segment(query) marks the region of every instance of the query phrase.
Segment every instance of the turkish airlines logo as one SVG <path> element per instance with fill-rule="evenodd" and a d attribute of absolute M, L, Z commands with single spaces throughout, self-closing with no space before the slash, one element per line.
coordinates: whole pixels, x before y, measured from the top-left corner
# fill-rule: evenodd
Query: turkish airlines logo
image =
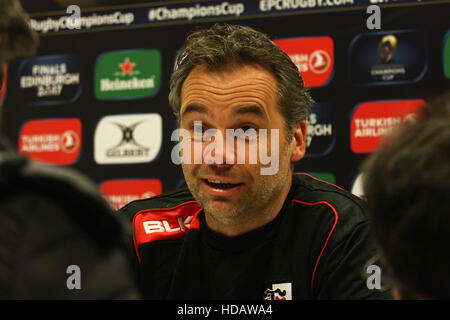
<path fill-rule="evenodd" d="M 158 179 L 125 179 L 123 180 L 108 180 L 102 183 L 100 187 L 100 191 L 116 211 L 130 202 L 150 198 L 162 193 L 162 182 Z"/>
<path fill-rule="evenodd" d="M 310 68 L 313 72 L 318 74 L 326 72 L 329 68 L 331 64 L 331 59 L 328 53 L 322 50 L 316 50 L 310 55 L 309 64 Z"/>
<path fill-rule="evenodd" d="M 81 124 L 80 119 L 72 118 L 66 119 L 54 119 L 34 120 L 26 122 L 20 131 L 18 145 L 19 152 L 31 158 L 36 161 L 49 164 L 68 165 L 72 164 L 78 159 L 81 149 Z"/>
<path fill-rule="evenodd" d="M 381 139 L 392 131 L 391 130 L 404 122 L 411 122 L 415 121 L 417 112 L 423 108 L 426 102 L 421 99 L 413 99 L 409 100 L 377 101 L 363 103 L 356 106 L 352 116 L 350 128 L 351 132 L 351 139 L 350 143 L 353 153 L 366 153 L 373 152 L 377 147 Z"/>
<path fill-rule="evenodd" d="M 142 114 L 120 115 L 107 116 L 101 119 L 97 126 L 94 137 L 94 155 L 95 161 L 99 164 L 141 163 L 153 161 L 159 153 L 162 143 L 162 119 L 160 115 L 155 112 L 150 114 Z"/>
<path fill-rule="evenodd" d="M 281 39 L 273 40 L 273 42 L 281 48 L 291 59 L 298 69 L 302 77 L 306 87 L 320 87 L 326 85 L 330 80 L 332 76 L 334 67 L 334 43 L 331 37 L 326 36 L 322 37 L 309 37 L 303 38 Z"/>

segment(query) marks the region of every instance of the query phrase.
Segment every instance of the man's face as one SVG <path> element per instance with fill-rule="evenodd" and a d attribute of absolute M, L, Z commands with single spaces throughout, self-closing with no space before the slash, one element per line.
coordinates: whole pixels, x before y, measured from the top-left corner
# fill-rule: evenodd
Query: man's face
<path fill-rule="evenodd" d="M 213 129 L 220 131 L 225 140 L 227 129 L 254 129 L 257 133 L 256 137 L 260 140 L 259 129 L 267 129 L 267 147 L 268 153 L 274 152 L 279 161 L 279 167 L 275 174 L 261 176 L 261 168 L 266 166 L 261 164 L 259 157 L 257 163 L 249 161 L 250 145 L 257 140 L 247 139 L 241 144 L 245 145 L 245 163 L 236 165 L 237 147 L 239 143 L 235 141 L 234 148 L 228 148 L 224 142 L 224 147 L 210 152 L 204 152 L 211 141 L 201 141 L 203 158 L 201 164 L 183 163 L 182 167 L 187 185 L 195 198 L 204 209 L 208 225 L 224 226 L 243 225 L 260 225 L 271 220 L 279 211 L 291 185 L 291 157 L 296 143 L 287 143 L 283 117 L 277 109 L 277 82 L 274 76 L 265 69 L 256 65 L 241 65 L 228 68 L 222 71 L 211 71 L 202 65 L 194 68 L 184 82 L 181 95 L 180 128 L 187 130 L 194 136 L 194 121 L 201 121 L 203 131 Z M 212 159 L 223 159 L 223 164 L 207 162 Z M 278 130 L 278 139 L 271 141 L 271 136 Z M 234 159 L 234 163 L 227 163 L 227 157 Z M 193 138 L 188 144 L 194 146 Z"/>

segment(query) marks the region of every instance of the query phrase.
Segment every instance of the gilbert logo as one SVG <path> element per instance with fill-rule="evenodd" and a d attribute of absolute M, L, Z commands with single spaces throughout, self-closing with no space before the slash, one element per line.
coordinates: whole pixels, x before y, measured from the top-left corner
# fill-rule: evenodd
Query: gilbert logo
<path fill-rule="evenodd" d="M 116 211 L 132 201 L 145 199 L 153 197 L 162 193 L 162 182 L 158 179 L 125 179 L 123 180 L 108 180 L 102 183 L 100 187 L 100 191 Z"/>
<path fill-rule="evenodd" d="M 124 99 L 135 99 L 153 96 L 158 90 L 160 85 L 161 69 L 161 56 L 159 51 L 155 49 L 147 49 L 145 50 L 117 51 L 105 53 L 99 57 L 97 63 L 95 71 L 95 94 L 98 100 Z"/>
<path fill-rule="evenodd" d="M 72 118 L 66 119 L 52 119 L 34 120 L 26 122 L 23 126 L 20 132 L 18 144 L 19 152 L 26 155 L 36 161 L 50 164 L 67 165 L 73 164 L 78 158 L 81 150 L 81 124 L 80 119 Z"/>
<path fill-rule="evenodd" d="M 97 164 L 102 164 L 139 163 L 149 162 L 155 159 L 159 152 L 162 144 L 162 119 L 160 115 L 156 113 L 148 114 L 130 114 L 106 116 L 100 120 L 97 126 L 94 137 L 94 158 Z"/>
<path fill-rule="evenodd" d="M 273 40 L 291 59 L 298 68 L 306 87 L 318 87 L 326 85 L 331 79 L 334 67 L 334 43 L 332 38 L 327 36 L 321 37 L 311 37 Z"/>
<path fill-rule="evenodd" d="M 421 99 L 414 99 L 410 100 L 377 101 L 361 103 L 355 107 L 351 120 L 350 128 L 351 132 L 351 139 L 350 144 L 351 148 L 354 153 L 368 153 L 374 151 L 377 147 L 381 139 L 389 133 L 394 128 L 404 122 L 411 121 L 415 121 L 417 112 L 425 105 L 425 101 Z"/>

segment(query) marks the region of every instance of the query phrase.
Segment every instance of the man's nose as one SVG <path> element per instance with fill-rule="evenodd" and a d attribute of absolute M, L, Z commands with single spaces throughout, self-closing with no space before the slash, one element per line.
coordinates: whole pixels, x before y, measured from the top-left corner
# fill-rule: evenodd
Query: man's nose
<path fill-rule="evenodd" d="M 235 149 L 232 141 L 227 141 L 226 137 L 225 130 L 220 130 L 216 129 L 216 130 L 212 132 L 211 136 L 205 136 L 205 140 L 211 141 L 204 146 L 203 153 L 204 163 L 209 165 L 213 165 L 219 167 L 224 168 L 233 166 L 236 162 L 236 158 Z"/>

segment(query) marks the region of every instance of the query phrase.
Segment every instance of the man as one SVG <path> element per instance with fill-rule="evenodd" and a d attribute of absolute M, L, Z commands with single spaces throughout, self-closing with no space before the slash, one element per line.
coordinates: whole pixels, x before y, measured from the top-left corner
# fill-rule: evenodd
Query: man
<path fill-rule="evenodd" d="M 446 94 L 430 103 L 424 110 L 417 122 L 402 126 L 379 147 L 366 161 L 363 166 L 364 178 L 364 190 L 375 237 L 380 249 L 381 260 L 394 283 L 393 296 L 398 299 L 450 299 L 450 279 L 448 275 L 450 264 L 449 251 L 450 223 L 449 219 L 450 205 L 450 91 Z"/>
<path fill-rule="evenodd" d="M 248 27 L 229 25 L 214 25 L 211 29 L 195 32 L 189 36 L 177 60 L 176 68 L 172 76 L 169 100 L 180 126 L 180 155 L 187 188 L 148 199 L 130 203 L 121 210 L 131 221 L 134 233 L 133 239 L 145 298 L 162 299 L 350 299 L 383 298 L 389 294 L 369 290 L 362 275 L 364 264 L 375 252 L 364 217 L 361 201 L 344 190 L 317 180 L 307 175 L 293 175 L 292 164 L 305 155 L 306 120 L 308 109 L 313 101 L 304 86 L 298 70 L 288 57 L 265 35 Z M 260 159 L 254 160 L 255 152 Z"/>
<path fill-rule="evenodd" d="M 142 297 L 137 288 L 128 253 L 127 242 L 124 241 L 128 229 L 113 213 L 111 208 L 98 192 L 97 187 L 88 179 L 77 172 L 68 168 L 46 166 L 34 163 L 19 155 L 10 147 L 6 139 L 1 138 L 0 146 L 0 299 L 136 299 Z M 28 19 L 19 2 L 14 0 L 0 0 L 0 65 L 3 71 L 0 77 L 0 92 L 6 92 L 6 62 L 20 56 L 32 55 L 36 50 L 38 39 L 28 26 Z"/>

